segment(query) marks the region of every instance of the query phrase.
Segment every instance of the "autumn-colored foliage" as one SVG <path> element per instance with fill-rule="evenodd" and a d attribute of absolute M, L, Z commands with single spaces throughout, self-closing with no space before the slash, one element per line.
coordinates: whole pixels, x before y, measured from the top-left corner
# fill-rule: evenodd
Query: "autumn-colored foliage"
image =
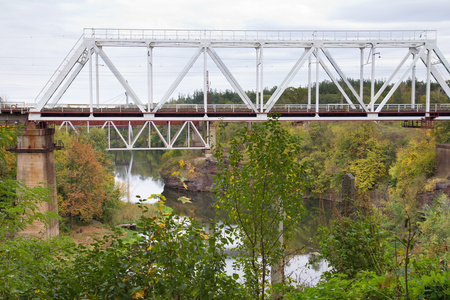
<path fill-rule="evenodd" d="M 74 217 L 78 217 L 83 221 L 90 221 L 95 217 L 101 216 L 103 203 L 107 200 L 108 195 L 107 190 L 107 186 L 113 179 L 112 175 L 108 173 L 105 166 L 101 164 L 99 157 L 102 155 L 90 145 L 81 143 L 77 138 L 72 138 L 66 146 L 66 149 L 60 153 L 56 164 L 57 170 L 57 180 L 59 199 L 59 205 L 62 216 L 70 217 L 71 223 Z"/>

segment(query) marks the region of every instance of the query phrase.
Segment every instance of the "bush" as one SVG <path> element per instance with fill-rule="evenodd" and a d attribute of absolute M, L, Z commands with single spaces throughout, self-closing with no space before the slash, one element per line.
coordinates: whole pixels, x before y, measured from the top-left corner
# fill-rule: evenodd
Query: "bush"
<path fill-rule="evenodd" d="M 377 225 L 372 217 L 357 216 L 356 218 L 342 217 L 334 220 L 329 228 L 323 227 L 319 228 L 319 242 L 321 250 L 321 256 L 327 260 L 333 268 L 333 273 L 340 273 L 348 275 L 351 278 L 355 277 L 358 272 L 362 270 L 374 271 L 377 275 L 384 272 L 386 265 L 385 251 L 387 243 L 385 232 Z"/>
<path fill-rule="evenodd" d="M 221 231 L 217 230 L 208 235 L 202 230 L 200 225 L 191 219 L 183 218 L 173 215 L 170 208 L 159 205 L 160 212 L 157 217 L 145 217 L 147 206 L 141 206 L 143 216 L 138 224 L 140 238 L 133 240 L 129 243 L 125 243 L 119 236 L 113 235 L 105 238 L 92 245 L 92 249 L 79 248 L 77 252 L 57 270 L 48 276 L 48 285 L 40 289 L 39 296 L 49 299 L 57 298 L 72 299 L 78 298 L 89 299 L 104 299 L 108 298 L 133 299 L 143 298 L 162 299 L 239 299 L 245 298 L 245 290 L 236 282 L 235 278 L 225 275 L 225 255 L 222 250 L 226 240 L 221 238 Z"/>

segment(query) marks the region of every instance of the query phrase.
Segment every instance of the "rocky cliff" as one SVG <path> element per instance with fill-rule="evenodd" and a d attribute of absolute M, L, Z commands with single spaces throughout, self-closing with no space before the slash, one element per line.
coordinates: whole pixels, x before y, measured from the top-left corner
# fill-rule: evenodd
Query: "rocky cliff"
<path fill-rule="evenodd" d="M 183 180 L 186 185 L 187 189 L 191 191 L 212 191 L 214 186 L 214 175 L 217 174 L 217 162 L 212 158 L 198 157 L 187 162 L 180 160 L 174 161 L 163 168 L 160 172 L 166 186 L 172 188 L 177 188 L 184 189 L 182 182 Z"/>

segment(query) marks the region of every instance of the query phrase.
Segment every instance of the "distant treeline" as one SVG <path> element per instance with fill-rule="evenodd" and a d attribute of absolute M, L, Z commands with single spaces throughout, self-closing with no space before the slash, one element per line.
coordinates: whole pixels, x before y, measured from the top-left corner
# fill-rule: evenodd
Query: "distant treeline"
<path fill-rule="evenodd" d="M 341 103 L 346 103 L 345 97 L 341 94 L 337 86 L 332 81 L 326 80 L 319 83 L 319 88 L 320 96 L 319 101 L 324 104 Z M 277 103 L 280 104 L 308 104 L 308 87 L 289 87 L 284 92 Z M 208 95 L 208 104 L 240 104 L 242 101 L 237 93 L 229 89 L 222 91 L 215 89 L 210 89 Z M 406 104 L 411 103 L 411 91 L 412 81 L 409 79 L 401 83 L 388 102 L 392 104 Z M 177 99 L 173 99 L 171 103 L 188 104 L 203 104 L 204 100 L 204 94 L 202 90 L 197 90 L 192 94 L 180 94 Z M 438 83 L 431 82 L 431 103 L 448 103 L 449 99 Z M 420 81 L 416 81 L 415 92 L 416 95 L 415 100 L 416 104 L 425 103 L 426 91 L 426 82 Z M 369 103 L 370 96 L 371 80 L 364 80 L 363 85 L 363 93 L 364 103 Z M 341 80 L 339 83 L 353 103 L 358 103 L 358 102 L 346 84 Z M 266 102 L 276 90 L 277 86 L 270 88 L 265 88 L 263 92 L 264 98 Z M 360 80 L 349 79 L 348 80 L 358 95 L 360 88 Z M 375 93 L 377 93 L 384 84 L 384 80 L 377 80 L 375 83 Z M 381 101 L 388 93 L 394 84 L 390 84 L 383 92 L 378 101 Z M 256 91 L 247 91 L 246 93 L 250 99 L 254 102 L 256 101 Z M 311 89 L 311 101 L 315 104 L 315 84 Z"/>

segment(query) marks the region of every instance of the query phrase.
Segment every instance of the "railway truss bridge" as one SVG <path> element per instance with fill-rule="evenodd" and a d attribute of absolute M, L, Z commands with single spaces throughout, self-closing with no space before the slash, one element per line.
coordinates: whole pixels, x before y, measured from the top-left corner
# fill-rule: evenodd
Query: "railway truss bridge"
<path fill-rule="evenodd" d="M 32 122 L 51 122 L 77 130 L 79 126 L 100 126 L 108 129 L 109 149 L 210 149 L 214 134 L 214 122 L 254 122 L 267 120 L 272 113 L 277 113 L 280 120 L 295 122 L 319 120 L 338 121 L 346 120 L 363 121 L 377 121 L 394 120 L 411 122 L 423 126 L 433 121 L 450 120 L 450 101 L 436 104 L 431 97 L 431 84 L 436 83 L 449 100 L 450 96 L 450 65 L 437 46 L 437 32 L 425 30 L 391 31 L 290 31 L 186 30 L 107 29 L 88 28 L 83 34 L 32 104 L 20 103 L 3 103 L 1 115 L 24 114 Z M 141 84 L 133 84 L 133 77 L 126 75 L 108 54 L 109 49 L 126 49 L 143 48 L 144 74 L 140 76 Z M 162 82 L 158 70 L 161 53 L 175 50 L 189 55 L 166 87 L 154 82 Z M 210 70 L 214 70 L 239 98 L 241 102 L 236 104 L 215 104 L 209 102 Z M 185 104 L 174 102 L 174 95 L 193 69 L 197 70 L 197 89 L 203 90 L 203 103 Z M 89 93 L 85 102 L 65 100 L 65 96 L 82 72 L 87 72 L 85 90 Z M 111 79 L 125 92 L 126 101 L 112 104 L 102 98 L 104 83 Z M 341 94 L 341 103 L 326 104 L 321 98 L 320 83 L 324 79 L 332 81 Z M 303 83 L 308 95 L 297 103 L 278 103 L 285 90 L 292 86 L 298 87 Z M 392 99 L 395 92 L 407 80 L 411 80 L 411 98 L 408 104 L 395 104 Z M 235 59 L 231 61 L 228 57 L 247 57 L 253 52 L 251 71 L 247 77 L 241 75 Z M 425 99 L 416 99 L 416 77 L 426 84 Z M 285 53 L 293 55 L 290 64 L 286 63 L 272 76 L 273 65 L 283 60 Z M 270 95 L 263 94 L 268 82 L 275 82 L 276 90 Z M 252 82 L 252 98 L 244 89 L 250 78 Z M 375 83 L 383 78 L 383 86 L 376 88 Z M 370 89 L 364 88 L 363 81 L 370 82 Z M 108 70 L 109 77 L 105 76 L 104 68 Z"/>

